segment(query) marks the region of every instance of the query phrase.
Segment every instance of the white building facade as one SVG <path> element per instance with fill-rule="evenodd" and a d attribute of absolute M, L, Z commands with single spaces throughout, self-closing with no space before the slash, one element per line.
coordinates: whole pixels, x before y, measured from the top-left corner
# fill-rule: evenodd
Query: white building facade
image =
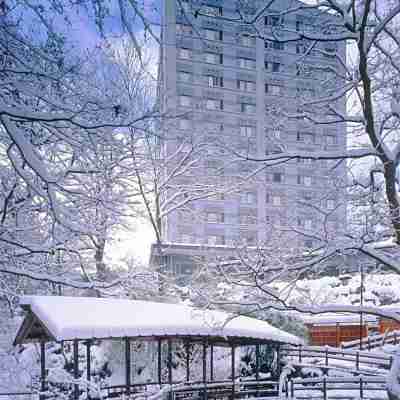
<path fill-rule="evenodd" d="M 344 150 L 346 146 L 346 128 L 344 124 L 316 125 L 301 116 L 306 104 L 334 92 L 340 84 L 338 77 L 341 68 L 339 60 L 345 60 L 345 47 L 329 42 L 314 44 L 309 41 L 284 41 L 285 35 L 294 32 L 322 29 L 333 17 L 301 10 L 283 15 L 282 11 L 298 3 L 288 0 L 276 1 L 254 25 L 242 23 L 235 0 L 208 0 L 204 2 L 164 0 L 162 31 L 163 40 L 161 86 L 163 111 L 178 118 L 167 118 L 164 127 L 165 140 L 161 150 L 162 157 L 170 157 L 183 143 L 200 149 L 193 158 L 193 164 L 180 178 L 182 183 L 215 187 L 215 196 L 201 196 L 184 210 L 177 210 L 164 217 L 163 232 L 165 241 L 171 243 L 225 246 L 247 245 L 252 246 L 264 245 L 278 235 L 292 245 L 309 248 L 317 245 L 314 233 L 322 231 L 321 236 L 332 235 L 345 228 L 346 208 L 343 190 L 346 180 L 346 165 L 327 160 L 298 159 L 262 162 L 267 157 L 286 152 L 316 153 L 322 150 Z M 333 106 L 342 113 L 346 112 L 345 100 L 337 100 Z M 248 20 L 258 8 L 240 10 Z M 259 7 L 267 2 L 249 2 Z"/>

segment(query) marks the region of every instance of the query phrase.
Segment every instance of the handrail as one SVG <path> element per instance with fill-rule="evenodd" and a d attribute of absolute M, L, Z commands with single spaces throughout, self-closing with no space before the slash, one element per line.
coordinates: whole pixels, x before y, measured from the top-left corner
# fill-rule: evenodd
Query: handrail
<path fill-rule="evenodd" d="M 361 339 L 361 348 L 370 350 L 375 348 L 380 347 L 386 344 L 396 344 L 400 343 L 400 331 L 393 331 L 382 334 L 376 335 L 370 335 Z M 341 347 L 345 349 L 360 347 L 360 339 L 350 341 L 341 343 Z"/>
<path fill-rule="evenodd" d="M 300 364 L 304 358 L 323 358 L 325 366 L 329 366 L 329 361 L 336 360 L 354 362 L 356 370 L 360 370 L 360 364 L 374 368 L 378 367 L 385 369 L 390 369 L 392 362 L 392 356 L 373 354 L 366 352 L 351 350 L 341 350 L 327 346 L 323 347 L 313 346 L 300 346 L 295 347 L 293 346 L 283 346 L 282 351 L 283 354 L 290 357 L 297 357 Z"/>
<path fill-rule="evenodd" d="M 308 378 L 304 379 L 298 378 L 293 379 L 288 382 L 286 393 L 286 397 L 296 398 L 302 398 L 295 393 L 302 390 L 311 391 L 322 391 L 322 396 L 324 400 L 328 400 L 328 391 L 331 390 L 351 391 L 358 390 L 360 399 L 364 398 L 365 391 L 371 390 L 376 391 L 386 391 L 386 381 L 385 377 L 378 378 L 376 377 L 373 378 L 360 376 L 360 377 L 351 378 L 339 377 Z M 365 396 L 366 398 L 370 398 L 370 396 Z M 311 398 L 308 395 L 307 398 Z"/>

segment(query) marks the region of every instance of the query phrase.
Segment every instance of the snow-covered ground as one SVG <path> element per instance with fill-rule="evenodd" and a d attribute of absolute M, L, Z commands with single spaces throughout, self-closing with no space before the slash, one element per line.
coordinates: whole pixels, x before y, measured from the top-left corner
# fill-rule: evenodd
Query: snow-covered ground
<path fill-rule="evenodd" d="M 347 275 L 342 277 L 333 277 L 327 276 L 315 279 L 309 279 L 297 281 L 296 284 L 297 290 L 293 290 L 290 294 L 291 301 L 303 304 L 310 304 L 314 305 L 327 304 L 357 304 L 360 300 L 360 275 L 351 276 Z M 394 274 L 370 273 L 364 277 L 364 304 L 377 305 L 375 306 L 400 303 L 400 292 L 398 289 L 400 286 L 400 275 Z M 283 290 L 287 286 L 287 282 L 282 282 L 275 285 L 277 289 Z"/>

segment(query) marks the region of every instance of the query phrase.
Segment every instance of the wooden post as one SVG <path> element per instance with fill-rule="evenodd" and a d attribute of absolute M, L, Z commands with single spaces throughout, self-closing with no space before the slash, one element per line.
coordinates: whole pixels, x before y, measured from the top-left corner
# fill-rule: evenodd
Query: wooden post
<path fill-rule="evenodd" d="M 91 379 L 91 341 L 89 340 L 87 340 L 85 344 L 86 346 L 86 368 L 87 392 L 87 399 L 91 400 L 90 399 L 90 384 L 89 386 Z"/>
<path fill-rule="evenodd" d="M 206 342 L 203 342 L 202 362 L 202 367 L 203 383 L 206 383 L 207 379 L 207 363 L 206 365 L 207 359 L 207 346 Z"/>
<path fill-rule="evenodd" d="M 125 337 L 124 339 L 125 345 L 125 377 L 126 391 L 129 397 L 130 394 L 131 378 L 131 342 L 129 337 Z"/>
<path fill-rule="evenodd" d="M 256 378 L 257 382 L 259 380 L 260 362 L 260 344 L 256 344 L 255 352 L 256 362 Z"/>
<path fill-rule="evenodd" d="M 168 350 L 167 348 L 168 354 L 168 382 L 171 386 L 172 382 L 172 341 L 169 337 L 167 342 Z"/>
<path fill-rule="evenodd" d="M 360 398 L 363 399 L 363 383 L 362 376 L 360 376 Z"/>
<path fill-rule="evenodd" d="M 323 379 L 323 399 L 326 400 L 327 400 L 327 391 L 326 376 L 324 376 Z"/>
<path fill-rule="evenodd" d="M 75 380 L 79 379 L 79 346 L 78 348 L 79 343 L 77 339 L 73 339 L 73 366 L 74 378 Z M 79 384 L 75 382 L 74 387 L 74 400 L 79 400 Z"/>
<path fill-rule="evenodd" d="M 214 380 L 214 348 L 213 344 L 211 344 L 210 349 L 210 381 L 213 382 Z"/>
<path fill-rule="evenodd" d="M 300 343 L 299 348 L 299 363 L 302 363 L 302 346 Z"/>
<path fill-rule="evenodd" d="M 190 346 L 189 342 L 187 342 L 185 343 L 186 363 L 186 381 L 189 382 L 190 380 Z"/>
<path fill-rule="evenodd" d="M 357 351 L 356 356 L 356 369 L 359 370 L 359 363 L 360 365 L 359 360 L 359 351 Z"/>
<path fill-rule="evenodd" d="M 158 339 L 157 353 L 158 357 L 158 361 L 157 365 L 158 371 L 158 379 L 159 385 L 162 385 L 162 356 L 161 358 L 162 352 L 162 343 L 161 339 Z"/>
<path fill-rule="evenodd" d="M 231 346 L 231 369 L 232 387 L 232 400 L 234 400 L 235 396 L 235 346 L 233 343 Z"/>
<path fill-rule="evenodd" d="M 277 347 L 277 371 L 278 381 L 280 376 L 282 371 L 281 372 L 282 367 L 281 362 L 281 345 L 278 344 Z"/>
<path fill-rule="evenodd" d="M 336 322 L 336 347 L 339 347 L 340 343 L 340 335 L 339 322 Z"/>
<path fill-rule="evenodd" d="M 325 365 L 328 366 L 328 349 L 326 345 L 325 350 Z"/>
<path fill-rule="evenodd" d="M 45 342 L 41 340 L 40 345 L 40 352 L 41 380 L 41 389 L 40 400 L 44 400 L 45 398 L 44 392 L 46 391 L 46 359 L 45 346 Z"/>

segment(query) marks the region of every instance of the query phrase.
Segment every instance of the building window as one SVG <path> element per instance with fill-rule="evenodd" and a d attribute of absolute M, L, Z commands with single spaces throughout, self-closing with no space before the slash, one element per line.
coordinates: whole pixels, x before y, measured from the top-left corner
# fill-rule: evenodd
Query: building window
<path fill-rule="evenodd" d="M 251 69 L 255 69 L 256 67 L 256 62 L 254 59 L 244 58 L 238 58 L 238 66 L 241 68 Z"/>
<path fill-rule="evenodd" d="M 182 106 L 186 107 L 190 107 L 192 104 L 192 97 L 190 96 L 185 95 L 181 95 L 180 97 L 179 95 L 179 104 Z"/>
<path fill-rule="evenodd" d="M 192 51 L 191 49 L 183 48 L 179 48 L 178 51 L 178 58 L 189 60 L 193 59 L 192 58 Z"/>
<path fill-rule="evenodd" d="M 209 16 L 218 17 L 216 16 L 221 16 L 223 15 L 223 11 L 222 7 L 220 7 L 209 5 L 203 5 L 201 8 L 201 13 L 206 15 Z"/>
<path fill-rule="evenodd" d="M 179 125 L 180 129 L 191 129 L 192 127 L 192 121 L 189 119 L 180 119 L 179 121 Z"/>
<path fill-rule="evenodd" d="M 313 241 L 311 240 L 305 240 L 304 245 L 305 247 L 309 249 L 313 247 Z"/>
<path fill-rule="evenodd" d="M 243 204 L 255 204 L 256 202 L 256 194 L 253 192 L 244 192 L 240 193 L 240 202 Z"/>
<path fill-rule="evenodd" d="M 307 230 L 308 230 L 312 229 L 313 225 L 313 220 L 309 218 L 305 218 L 299 217 L 297 219 L 298 226 L 303 228 Z"/>
<path fill-rule="evenodd" d="M 284 174 L 279 172 L 276 172 L 272 174 L 272 181 L 275 183 L 283 183 L 284 178 Z"/>
<path fill-rule="evenodd" d="M 243 80 L 237 80 L 237 89 L 245 91 L 254 91 L 256 90 L 256 86 L 255 82 Z"/>
<path fill-rule="evenodd" d="M 278 85 L 271 84 L 265 83 L 265 93 L 267 93 L 273 95 L 281 95 L 282 93 L 282 86 Z"/>
<path fill-rule="evenodd" d="M 257 242 L 257 240 L 256 235 L 250 235 L 248 234 L 244 237 L 242 237 L 242 242 L 244 245 L 251 246 L 255 246 Z"/>
<path fill-rule="evenodd" d="M 224 214 L 222 213 L 218 213 L 210 212 L 208 213 L 207 214 L 207 222 L 210 223 L 223 223 L 224 221 Z"/>
<path fill-rule="evenodd" d="M 256 135 L 256 127 L 254 126 L 240 126 L 240 136 L 248 138 L 255 137 Z"/>
<path fill-rule="evenodd" d="M 225 243 L 227 246 L 234 247 L 235 245 L 236 240 L 233 238 L 226 238 Z"/>
<path fill-rule="evenodd" d="M 336 209 L 335 208 L 336 205 L 335 200 L 332 199 L 328 199 L 327 202 L 327 209 L 330 210 Z"/>
<path fill-rule="evenodd" d="M 224 126 L 222 123 L 208 122 L 206 125 L 208 131 L 211 133 L 223 132 L 224 130 Z"/>
<path fill-rule="evenodd" d="M 264 19 L 265 25 L 270 26 L 277 26 L 284 21 L 280 21 L 280 17 L 279 16 L 269 15 L 267 16 L 265 16 Z"/>
<path fill-rule="evenodd" d="M 323 52 L 324 57 L 329 58 L 334 58 L 336 57 L 336 53 L 337 49 L 333 46 L 326 46 L 324 49 L 324 54 Z"/>
<path fill-rule="evenodd" d="M 222 235 L 211 235 L 207 236 L 207 244 L 210 245 L 223 245 L 225 241 L 224 236 Z"/>
<path fill-rule="evenodd" d="M 299 20 L 297 20 L 296 23 L 296 31 L 302 31 L 303 29 L 303 21 Z"/>
<path fill-rule="evenodd" d="M 213 64 L 223 64 L 223 54 L 211 53 L 206 53 L 204 54 L 205 62 Z"/>
<path fill-rule="evenodd" d="M 241 103 L 241 112 L 243 113 L 250 114 L 254 114 L 256 111 L 256 105 L 247 103 Z"/>
<path fill-rule="evenodd" d="M 239 44 L 243 46 L 252 47 L 250 46 L 255 46 L 256 42 L 256 38 L 255 37 L 250 35 L 244 34 L 239 37 Z"/>
<path fill-rule="evenodd" d="M 273 195 L 272 198 L 272 205 L 275 206 L 281 206 L 282 202 L 281 196 L 279 195 Z"/>
<path fill-rule="evenodd" d="M 257 220 L 255 216 L 250 214 L 241 214 L 239 217 L 240 224 L 243 225 L 247 225 L 256 224 L 257 222 Z"/>
<path fill-rule="evenodd" d="M 302 54 L 306 53 L 307 49 L 307 46 L 301 43 L 297 43 L 296 46 L 296 54 Z M 299 73 L 296 74 L 299 75 Z"/>
<path fill-rule="evenodd" d="M 273 62 L 272 65 L 272 72 L 280 72 L 281 68 L 281 65 L 283 65 L 277 62 Z"/>
<path fill-rule="evenodd" d="M 297 141 L 303 142 L 309 144 L 314 144 L 315 140 L 315 136 L 313 133 L 309 132 L 304 132 L 298 131 L 297 134 Z"/>
<path fill-rule="evenodd" d="M 301 164 L 308 165 L 312 165 L 314 161 L 314 159 L 310 158 L 297 158 L 297 162 Z"/>
<path fill-rule="evenodd" d="M 192 77 L 192 74 L 188 72 L 180 71 L 178 73 L 178 80 L 182 82 L 190 82 Z"/>
<path fill-rule="evenodd" d="M 312 186 L 312 177 L 310 176 L 306 176 L 298 175 L 297 178 L 297 183 L 308 187 Z"/>
<path fill-rule="evenodd" d="M 223 104 L 223 100 L 209 99 L 207 99 L 206 102 L 206 109 L 213 110 L 223 110 L 224 106 Z"/>
<path fill-rule="evenodd" d="M 193 236 L 189 234 L 182 234 L 181 237 L 181 243 L 187 243 L 185 244 L 195 243 L 195 240 Z"/>
<path fill-rule="evenodd" d="M 285 49 L 285 46 L 284 42 L 276 41 L 265 41 L 264 44 L 266 49 L 283 50 Z"/>
<path fill-rule="evenodd" d="M 207 75 L 208 82 L 208 86 L 211 87 L 222 87 L 224 86 L 223 77 L 219 77 L 210 75 L 208 77 Z"/>
<path fill-rule="evenodd" d="M 205 38 L 208 40 L 218 41 L 222 41 L 223 39 L 223 31 L 210 29 L 205 29 Z"/>
<path fill-rule="evenodd" d="M 279 129 L 275 129 L 272 131 L 272 135 L 275 139 L 279 140 L 282 138 L 281 131 Z"/>
<path fill-rule="evenodd" d="M 192 27 L 191 25 L 180 24 L 176 24 L 176 32 L 177 34 L 186 35 L 191 35 L 193 34 Z"/>
<path fill-rule="evenodd" d="M 182 13 L 186 13 L 190 12 L 190 6 L 188 1 L 184 0 L 180 2 L 181 7 L 180 12 Z"/>
<path fill-rule="evenodd" d="M 306 201 L 312 201 L 313 199 L 313 193 L 311 192 L 303 192 L 302 194 L 302 198 Z"/>
<path fill-rule="evenodd" d="M 325 140 L 326 140 L 326 144 L 329 145 L 336 145 L 337 143 L 337 137 L 334 135 L 326 135 Z"/>

